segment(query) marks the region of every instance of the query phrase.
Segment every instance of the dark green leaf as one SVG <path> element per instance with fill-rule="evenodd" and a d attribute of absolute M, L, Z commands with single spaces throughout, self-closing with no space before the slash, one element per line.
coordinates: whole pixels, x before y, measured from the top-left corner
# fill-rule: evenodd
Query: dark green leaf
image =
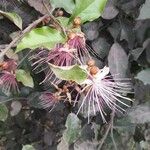
<path fill-rule="evenodd" d="M 145 3 L 145 5 L 144 3 L 140 11 L 140 16 L 139 14 L 138 20 L 143 19 L 149 19 L 150 17 L 150 1 L 148 0 L 146 0 Z"/>
<path fill-rule="evenodd" d="M 147 123 L 150 122 L 150 116 L 149 118 L 150 114 L 150 108 L 149 104 L 145 104 L 143 105 L 139 105 L 131 108 L 131 109 L 128 113 L 128 115 L 132 123 L 141 124 Z"/>
<path fill-rule="evenodd" d="M 0 14 L 6 17 L 11 21 L 18 27 L 21 29 L 22 29 L 22 21 L 21 17 L 17 14 L 13 12 L 12 13 L 8 12 L 5 12 L 0 10 Z"/>
<path fill-rule="evenodd" d="M 68 144 L 72 144 L 74 142 L 79 138 L 81 130 L 81 122 L 75 114 L 71 113 L 70 113 L 67 118 L 66 123 L 65 125 L 67 129 L 64 131 L 63 138 Z"/>
<path fill-rule="evenodd" d="M 57 146 L 57 150 L 62 150 L 62 146 L 63 148 L 63 150 L 69 150 L 69 144 L 62 138 L 61 137 L 61 141 Z"/>
<path fill-rule="evenodd" d="M 97 150 L 98 142 L 94 141 L 95 142 L 91 141 L 87 141 L 89 140 L 85 141 L 77 141 L 74 145 L 74 150 Z"/>
<path fill-rule="evenodd" d="M 28 104 L 32 107 L 42 109 L 43 107 L 41 104 L 41 102 L 39 98 L 41 94 L 41 93 L 38 92 L 34 92 L 32 93 L 27 97 L 28 101 Z"/>
<path fill-rule="evenodd" d="M 137 74 L 136 78 L 140 80 L 146 85 L 146 84 L 150 84 L 150 68 L 148 68 L 146 69 L 141 71 Z"/>
<path fill-rule="evenodd" d="M 141 54 L 143 53 L 144 49 L 145 48 L 140 47 L 135 49 L 134 49 L 130 51 L 131 56 L 132 54 L 133 60 L 137 61 Z"/>
<path fill-rule="evenodd" d="M 21 102 L 17 101 L 13 101 L 11 104 L 11 108 L 10 115 L 12 116 L 16 116 L 21 110 L 22 106 Z"/>
<path fill-rule="evenodd" d="M 125 116 L 124 116 L 120 119 L 116 120 L 115 125 L 114 123 L 114 128 L 118 130 L 116 131 L 122 132 L 126 131 L 132 133 L 130 134 L 134 134 L 136 126 L 133 122 L 132 124 L 132 120 L 131 122 L 130 117 L 127 116 L 129 115 Z"/>
<path fill-rule="evenodd" d="M 34 83 L 32 78 L 29 72 L 24 71 L 26 70 L 19 69 L 17 70 L 16 71 L 16 77 L 17 81 L 22 82 L 23 85 L 33 88 L 34 87 Z"/>
<path fill-rule="evenodd" d="M 22 51 L 23 49 L 28 48 L 33 49 L 41 47 L 50 48 L 52 48 L 56 43 L 60 43 L 65 41 L 65 39 L 62 35 L 61 32 L 55 29 L 45 26 L 43 27 L 34 29 L 25 36 L 17 46 L 16 52 Z"/>
<path fill-rule="evenodd" d="M 5 104 L 0 104 L 0 121 L 5 121 L 7 119 L 8 115 L 8 110 Z"/>
<path fill-rule="evenodd" d="M 114 43 L 111 48 L 108 56 L 108 63 L 110 70 L 111 74 L 114 75 L 114 79 L 117 78 L 122 78 L 126 77 L 126 75 L 128 68 L 128 57 L 124 50 L 118 43 Z"/>

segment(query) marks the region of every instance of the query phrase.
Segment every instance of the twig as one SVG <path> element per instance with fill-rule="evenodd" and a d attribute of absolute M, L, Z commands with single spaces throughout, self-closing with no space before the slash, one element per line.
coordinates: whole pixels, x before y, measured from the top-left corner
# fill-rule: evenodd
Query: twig
<path fill-rule="evenodd" d="M 22 31 L 20 35 L 19 35 L 15 38 L 14 39 L 7 47 L 3 50 L 2 51 L 0 54 L 0 59 L 4 56 L 9 49 L 14 46 L 14 44 L 23 38 L 26 33 L 27 33 L 33 28 L 46 18 L 49 16 L 47 15 L 45 15 L 35 21 Z"/>
<path fill-rule="evenodd" d="M 111 129 L 113 125 L 113 122 L 115 114 L 115 107 L 114 107 L 111 114 L 111 118 L 106 131 L 103 137 L 100 142 L 100 145 L 98 146 L 98 150 L 101 150 L 102 147 Z"/>
<path fill-rule="evenodd" d="M 112 119 L 111 128 L 111 137 L 115 150 L 117 150 L 117 146 L 113 135 L 113 131 L 114 127 L 113 129 L 114 119 Z M 113 115 L 114 117 L 115 113 L 114 111 L 112 115 Z"/>
<path fill-rule="evenodd" d="M 100 144 L 98 148 L 98 150 L 100 150 L 102 147 L 106 139 L 111 128 L 111 123 L 109 123 L 109 125 L 106 131 L 104 136 L 103 137 L 100 142 Z"/>
<path fill-rule="evenodd" d="M 20 66 L 29 55 L 31 52 L 30 50 L 20 61 L 17 65 L 17 68 L 21 67 Z"/>
<path fill-rule="evenodd" d="M 64 29 L 61 25 L 52 14 L 43 0 L 42 1 L 42 2 L 44 6 L 47 11 L 49 16 L 52 20 L 60 29 L 65 36 L 67 36 L 66 33 Z"/>

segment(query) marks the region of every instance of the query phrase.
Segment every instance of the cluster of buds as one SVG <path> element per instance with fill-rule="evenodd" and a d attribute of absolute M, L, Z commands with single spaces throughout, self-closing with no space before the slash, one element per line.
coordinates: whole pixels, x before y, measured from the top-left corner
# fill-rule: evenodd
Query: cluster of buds
<path fill-rule="evenodd" d="M 0 64 L 0 71 L 1 69 L 0 76 L 0 86 L 2 90 L 2 92 L 4 92 L 6 94 L 10 94 L 10 92 L 15 92 L 15 93 L 19 91 L 18 85 L 16 80 L 15 71 L 17 67 L 17 63 L 14 60 L 10 59 L 11 60 L 4 61 L 1 63 Z"/>
<path fill-rule="evenodd" d="M 131 99 L 123 95 L 130 93 L 131 89 L 131 84 L 129 79 L 122 79 L 118 78 L 118 79 L 114 81 L 112 76 L 109 73 L 109 67 L 99 68 L 96 66 L 95 62 L 91 57 L 87 48 L 86 43 L 85 35 L 81 31 L 79 32 L 77 28 L 79 28 L 81 24 L 80 16 L 74 19 L 73 26 L 72 30 L 67 31 L 67 35 L 68 39 L 65 44 L 60 43 L 56 44 L 55 48 L 54 48 L 47 52 L 43 49 L 31 57 L 30 60 L 34 60 L 33 66 L 36 70 L 40 66 L 45 65 L 43 66 L 48 66 L 49 63 L 62 67 L 63 66 L 71 66 L 76 64 L 83 65 L 87 65 L 87 71 L 88 77 L 85 82 L 79 85 L 79 87 L 77 83 L 71 84 L 72 87 L 78 87 L 78 93 L 74 101 L 74 105 L 78 101 L 79 95 L 83 95 L 84 97 L 77 113 L 78 114 L 82 108 L 87 107 L 88 120 L 90 120 L 91 113 L 92 114 L 96 115 L 97 110 L 100 113 L 103 121 L 106 122 L 105 116 L 108 114 L 104 111 L 106 107 L 112 110 L 114 109 L 120 112 L 125 111 L 118 103 L 124 106 L 128 107 L 128 105 L 121 100 L 127 100 L 131 101 Z M 43 92 L 40 97 L 41 103 L 44 108 L 54 107 L 59 101 L 68 99 L 70 103 L 73 101 L 67 85 L 61 89 L 61 91 L 59 87 L 55 93 L 47 92 Z M 44 82 L 48 82 L 49 79 L 52 84 L 59 85 L 63 80 L 58 79 L 49 67 L 47 72 L 46 70 L 46 76 Z"/>
<path fill-rule="evenodd" d="M 45 70 L 46 74 L 46 76 L 43 82 L 47 82 L 49 81 L 56 84 L 57 83 L 62 82 L 58 79 L 57 79 L 51 70 L 49 70 L 48 64 L 50 63 L 55 65 L 58 66 L 71 66 L 77 64 L 81 65 L 86 64 L 86 61 L 91 58 L 88 50 L 86 46 L 85 38 L 84 33 L 80 32 L 77 30 L 76 29 L 81 23 L 81 19 L 78 17 L 74 19 L 74 21 L 73 29 L 67 31 L 67 38 L 68 38 L 65 44 L 59 43 L 52 49 L 47 51 L 47 50 L 40 49 L 39 52 L 37 52 L 30 57 L 29 60 L 33 62 L 32 65 L 34 69 L 32 70 L 38 70 L 38 72 L 41 71 Z M 76 26 L 76 28 L 74 28 L 75 24 Z M 41 68 L 42 65 L 42 70 Z M 48 66 L 48 70 L 47 68 Z"/>

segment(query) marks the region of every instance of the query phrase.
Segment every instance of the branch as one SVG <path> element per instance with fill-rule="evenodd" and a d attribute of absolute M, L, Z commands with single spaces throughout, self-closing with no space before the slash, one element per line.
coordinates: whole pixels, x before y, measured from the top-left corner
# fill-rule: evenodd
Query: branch
<path fill-rule="evenodd" d="M 100 142 L 100 145 L 98 146 L 98 150 L 100 150 L 102 147 L 109 133 L 112 128 L 115 114 L 115 107 L 114 107 L 111 114 L 111 118 L 106 131 L 103 137 Z"/>
<path fill-rule="evenodd" d="M 16 42 L 17 42 L 23 38 L 25 34 L 31 31 L 31 29 L 35 27 L 42 21 L 49 16 L 47 15 L 45 15 L 43 16 L 32 23 L 26 28 L 22 31 L 20 35 L 19 35 L 15 38 L 14 39 L 4 50 L 0 50 L 2 51 L 0 54 L 0 59 L 6 54 L 8 50 L 16 44 Z"/>
<path fill-rule="evenodd" d="M 117 146 L 114 138 L 113 132 L 114 126 L 113 128 L 114 120 L 115 119 L 112 119 L 111 128 L 111 137 L 115 150 L 117 150 Z M 114 113 L 113 115 L 115 115 Z"/>

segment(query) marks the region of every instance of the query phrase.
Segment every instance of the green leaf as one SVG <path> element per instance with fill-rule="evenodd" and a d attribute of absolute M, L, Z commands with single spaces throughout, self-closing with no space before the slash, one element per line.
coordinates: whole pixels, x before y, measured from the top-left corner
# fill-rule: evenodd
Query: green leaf
<path fill-rule="evenodd" d="M 141 80 L 146 86 L 146 84 L 150 84 L 150 68 L 147 68 L 147 69 L 140 71 L 135 78 Z"/>
<path fill-rule="evenodd" d="M 50 0 L 51 4 L 53 8 L 64 8 L 66 12 L 67 11 L 68 13 L 72 13 L 75 7 L 75 5 L 74 0 Z"/>
<path fill-rule="evenodd" d="M 34 83 L 32 78 L 29 72 L 24 71 L 26 70 L 19 69 L 17 70 L 16 71 L 16 77 L 17 81 L 22 82 L 23 85 L 33 88 L 34 87 Z"/>
<path fill-rule="evenodd" d="M 35 148 L 31 145 L 24 145 L 22 149 L 23 150 L 35 150 Z"/>
<path fill-rule="evenodd" d="M 67 129 L 65 130 L 63 134 L 63 138 L 68 144 L 72 144 L 74 142 L 79 138 L 81 131 L 81 122 L 77 116 L 75 114 L 71 113 L 70 113 L 67 118 L 66 123 L 65 125 Z"/>
<path fill-rule="evenodd" d="M 66 28 L 67 29 L 72 27 L 73 25 L 70 23 L 69 25 L 69 18 L 65 17 L 57 17 L 56 19 L 58 20 L 62 27 Z"/>
<path fill-rule="evenodd" d="M 77 82 L 79 84 L 80 84 L 86 80 L 87 78 L 87 73 L 86 71 L 82 66 L 76 65 L 71 66 L 67 67 L 68 66 L 61 67 L 50 64 L 49 63 L 50 67 L 56 76 L 57 77 L 62 80 L 68 80 L 66 81 L 71 80 Z"/>
<path fill-rule="evenodd" d="M 5 104 L 0 104 L 0 121 L 4 121 L 3 122 L 7 119 L 8 115 L 8 110 Z"/>
<path fill-rule="evenodd" d="M 20 16 L 14 12 L 10 13 L 11 12 L 5 12 L 0 10 L 0 14 L 4 16 L 5 17 L 6 17 L 11 21 L 18 27 L 21 29 L 22 29 L 22 20 Z"/>
<path fill-rule="evenodd" d="M 76 16 L 77 18 L 77 16 L 81 18 L 82 22 L 83 23 L 87 21 L 92 21 L 101 16 L 102 13 L 106 4 L 107 0 L 75 0 L 76 4 L 76 6 L 70 19 L 71 22 Z"/>
<path fill-rule="evenodd" d="M 44 47 L 49 49 L 53 47 L 56 43 L 62 43 L 66 40 L 65 39 L 62 35 L 61 32 L 55 29 L 45 26 L 43 27 L 34 29 L 30 32 L 27 34 L 26 35 L 17 46 L 16 52 L 22 51 L 23 49 L 28 48 L 33 49 L 41 47 Z"/>

